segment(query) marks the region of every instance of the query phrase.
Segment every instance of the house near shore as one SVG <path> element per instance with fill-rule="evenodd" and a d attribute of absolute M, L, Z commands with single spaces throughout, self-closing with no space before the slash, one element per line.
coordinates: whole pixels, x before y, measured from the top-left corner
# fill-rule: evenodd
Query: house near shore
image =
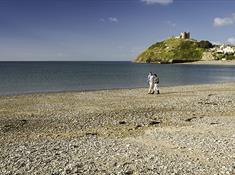
<path fill-rule="evenodd" d="M 224 45 L 224 44 L 216 48 L 213 48 L 215 52 L 223 54 L 235 54 L 235 47 L 234 46 L 226 45 Z"/>

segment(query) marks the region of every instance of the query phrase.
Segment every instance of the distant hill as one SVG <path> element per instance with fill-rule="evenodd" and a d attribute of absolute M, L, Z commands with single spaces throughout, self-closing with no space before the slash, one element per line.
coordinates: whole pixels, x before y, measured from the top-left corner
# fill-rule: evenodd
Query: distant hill
<path fill-rule="evenodd" d="M 219 48 L 219 46 L 214 45 L 208 41 L 199 41 L 192 39 L 186 39 L 174 37 L 172 37 L 160 42 L 158 42 L 152 45 L 140 54 L 134 61 L 134 62 L 141 63 L 174 63 L 191 62 L 195 61 L 213 59 L 213 60 L 226 58 L 233 59 L 235 58 L 235 56 L 233 53 L 232 55 L 227 53 L 222 53 L 222 57 L 220 53 L 216 53 Z"/>

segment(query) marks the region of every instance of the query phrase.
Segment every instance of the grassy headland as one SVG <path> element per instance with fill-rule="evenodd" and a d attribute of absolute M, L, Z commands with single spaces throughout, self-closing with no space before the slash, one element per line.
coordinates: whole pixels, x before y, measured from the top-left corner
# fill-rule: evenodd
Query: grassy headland
<path fill-rule="evenodd" d="M 135 60 L 135 62 L 140 63 L 176 63 L 191 62 L 203 60 L 230 60 L 235 59 L 235 55 L 233 54 L 223 53 L 219 53 L 218 51 L 219 47 L 218 45 L 214 45 L 208 41 L 199 41 L 192 39 L 185 39 L 173 37 L 172 37 L 160 42 L 158 42 L 152 45 L 140 54 Z"/>

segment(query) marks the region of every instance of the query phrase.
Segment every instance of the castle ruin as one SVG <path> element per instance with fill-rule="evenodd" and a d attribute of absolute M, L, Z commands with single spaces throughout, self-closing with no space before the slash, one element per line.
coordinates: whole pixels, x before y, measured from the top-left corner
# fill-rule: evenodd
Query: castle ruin
<path fill-rule="evenodd" d="M 179 38 L 186 39 L 190 39 L 190 32 L 182 32 L 179 37 Z"/>

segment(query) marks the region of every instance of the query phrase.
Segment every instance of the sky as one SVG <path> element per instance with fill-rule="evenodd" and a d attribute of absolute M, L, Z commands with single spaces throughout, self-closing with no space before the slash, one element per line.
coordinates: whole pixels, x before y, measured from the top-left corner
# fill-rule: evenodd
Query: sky
<path fill-rule="evenodd" d="M 199 40 L 208 40 L 214 43 L 226 43 L 235 44 L 235 0 L 0 0 L 0 61 L 131 61 L 140 53 L 152 44 L 161 41 L 170 36 L 175 36 L 184 31 L 190 32 L 192 38 Z"/>

